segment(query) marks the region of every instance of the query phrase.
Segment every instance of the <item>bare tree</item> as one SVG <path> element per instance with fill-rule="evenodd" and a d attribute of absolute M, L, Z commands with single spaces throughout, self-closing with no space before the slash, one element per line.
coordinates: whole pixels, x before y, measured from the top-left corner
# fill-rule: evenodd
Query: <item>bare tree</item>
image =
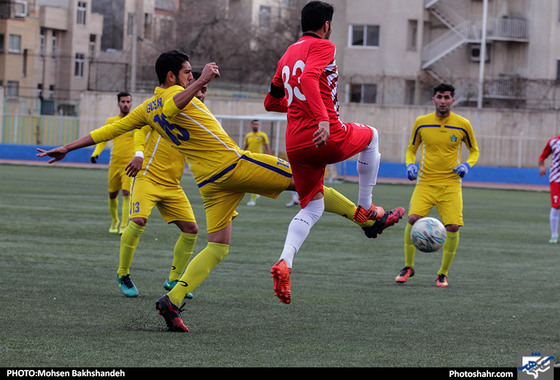
<path fill-rule="evenodd" d="M 222 75 L 221 81 L 235 83 L 267 85 L 275 70 L 277 62 L 288 46 L 297 40 L 300 34 L 299 17 L 300 4 L 306 1 L 294 1 L 295 6 L 285 7 L 282 0 L 278 0 L 277 17 L 272 17 L 269 24 L 264 27 L 258 25 L 246 10 L 251 9 L 252 0 L 242 0 L 239 7 L 235 10 L 227 0 L 206 1 L 202 0 L 181 0 L 178 12 L 173 18 L 174 30 L 172 36 L 166 35 L 159 47 L 167 49 L 173 48 L 183 50 L 191 56 L 191 63 L 194 69 L 200 69 L 207 62 L 214 61 L 219 64 Z"/>

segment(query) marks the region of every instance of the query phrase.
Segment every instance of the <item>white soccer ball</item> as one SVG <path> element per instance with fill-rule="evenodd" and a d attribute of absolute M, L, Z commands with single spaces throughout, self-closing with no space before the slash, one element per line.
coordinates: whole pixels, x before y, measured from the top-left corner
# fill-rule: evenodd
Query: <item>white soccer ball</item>
<path fill-rule="evenodd" d="M 439 250 L 446 240 L 446 230 L 443 224 L 438 219 L 431 217 L 425 217 L 416 221 L 411 230 L 411 236 L 412 242 L 417 249 L 424 252 L 433 252 Z"/>

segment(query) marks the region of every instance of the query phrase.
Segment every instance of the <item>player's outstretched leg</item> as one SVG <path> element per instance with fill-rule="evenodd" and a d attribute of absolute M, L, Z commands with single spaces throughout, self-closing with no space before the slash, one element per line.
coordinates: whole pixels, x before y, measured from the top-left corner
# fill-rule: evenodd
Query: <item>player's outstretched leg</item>
<path fill-rule="evenodd" d="M 189 332 L 189 330 L 184 324 L 180 316 L 181 311 L 182 312 L 182 308 L 172 303 L 167 295 L 165 295 L 156 300 L 156 310 L 158 310 L 160 315 L 163 317 L 167 325 L 169 331 L 182 332 Z"/>

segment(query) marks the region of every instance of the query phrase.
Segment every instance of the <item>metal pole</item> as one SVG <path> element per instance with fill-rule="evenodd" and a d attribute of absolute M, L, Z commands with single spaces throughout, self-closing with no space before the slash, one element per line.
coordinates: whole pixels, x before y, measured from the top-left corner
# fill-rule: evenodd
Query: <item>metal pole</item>
<path fill-rule="evenodd" d="M 131 86 L 130 91 L 135 93 L 136 89 L 137 63 L 137 24 L 136 13 L 131 14 L 133 24 L 132 25 L 132 35 L 131 58 L 131 74 L 130 72 L 131 80 Z"/>
<path fill-rule="evenodd" d="M 478 93 L 477 108 L 482 108 L 483 98 L 484 73 L 484 69 L 486 57 L 486 43 L 487 21 L 488 0 L 484 0 L 483 3 L 482 31 L 480 51 L 479 78 L 478 89 Z"/>

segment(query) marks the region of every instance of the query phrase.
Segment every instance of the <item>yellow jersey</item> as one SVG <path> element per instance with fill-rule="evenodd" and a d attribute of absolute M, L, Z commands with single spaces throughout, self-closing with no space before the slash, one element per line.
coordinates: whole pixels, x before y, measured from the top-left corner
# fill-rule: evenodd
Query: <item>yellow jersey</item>
<path fill-rule="evenodd" d="M 136 131 L 134 138 L 135 151 L 144 151 L 144 157 L 142 169 L 138 172 L 137 177 L 144 177 L 162 185 L 171 186 L 180 186 L 180 182 L 186 165 L 186 159 L 184 155 L 172 146 L 168 141 L 164 139 L 150 126 L 146 126 L 141 129 Z"/>
<path fill-rule="evenodd" d="M 91 132 L 91 136 L 96 143 L 113 139 L 119 134 L 148 125 L 154 129 L 177 150 L 186 156 L 187 162 L 199 187 L 219 176 L 242 156 L 243 152 L 225 131 L 219 122 L 203 103 L 195 97 L 181 110 L 177 113 L 167 112 L 175 115 L 168 117 L 163 112 L 164 105 L 167 101 L 176 108 L 175 104 L 172 100 L 173 96 L 184 89 L 176 85 L 166 89 L 159 87 L 154 90 L 154 95 L 130 112 L 126 117 L 111 124 L 106 125 Z"/>
<path fill-rule="evenodd" d="M 246 135 L 244 140 L 244 144 L 246 145 L 248 150 L 254 153 L 264 153 L 264 147 L 269 143 L 267 134 L 258 130 L 257 132 L 251 132 Z"/>
<path fill-rule="evenodd" d="M 406 153 L 406 165 L 416 162 L 416 153 L 420 147 L 418 182 L 434 185 L 460 185 L 461 179 L 452 169 L 461 163 L 461 152 L 463 144 L 468 148 L 469 152 L 467 162 L 471 167 L 475 165 L 479 157 L 479 149 L 470 121 L 452 112 L 445 118 L 438 118 L 434 112 L 417 118 L 414 125 Z"/>
<path fill-rule="evenodd" d="M 134 156 L 134 130 L 130 133 L 126 133 L 116 137 L 113 140 L 113 145 L 111 150 L 110 165 L 116 165 L 125 168 L 126 166 Z M 92 156 L 99 156 L 101 152 L 106 148 L 107 141 L 97 144 L 93 153 Z M 110 124 L 123 118 L 119 115 L 111 117 L 106 120 L 105 125 Z"/>

